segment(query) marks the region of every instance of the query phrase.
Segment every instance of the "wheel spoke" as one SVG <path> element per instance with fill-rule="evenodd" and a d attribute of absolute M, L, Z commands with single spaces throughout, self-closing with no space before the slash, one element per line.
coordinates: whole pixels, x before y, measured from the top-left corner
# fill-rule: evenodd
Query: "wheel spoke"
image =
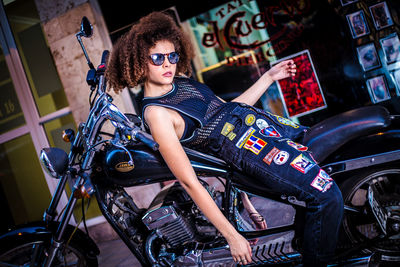
<path fill-rule="evenodd" d="M 362 214 L 362 210 L 360 208 L 348 205 L 344 205 L 344 210 L 350 212 L 358 214 Z"/>
<path fill-rule="evenodd" d="M 341 187 L 345 204 L 345 210 L 343 222 L 344 230 L 351 242 L 355 244 L 359 244 L 368 241 L 370 245 L 366 250 L 371 251 L 378 250 L 382 253 L 388 253 L 387 255 L 399 254 L 399 246 L 400 242 L 399 238 L 388 241 L 382 241 L 374 240 L 384 236 L 376 218 L 372 212 L 368 199 L 368 190 L 370 185 L 374 183 L 379 187 L 379 191 L 384 198 L 385 208 L 389 207 L 393 210 L 397 210 L 397 205 L 393 208 L 391 208 L 391 201 L 398 199 L 398 193 L 394 190 L 400 185 L 400 169 L 396 168 L 392 169 L 371 170 L 357 176 L 349 178 Z"/>

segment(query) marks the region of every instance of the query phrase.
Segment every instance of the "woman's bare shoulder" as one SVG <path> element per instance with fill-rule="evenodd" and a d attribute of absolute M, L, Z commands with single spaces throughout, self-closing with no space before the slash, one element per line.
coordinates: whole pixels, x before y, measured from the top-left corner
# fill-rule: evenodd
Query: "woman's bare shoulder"
<path fill-rule="evenodd" d="M 161 106 L 157 106 L 153 105 L 155 106 L 149 106 L 145 109 L 144 114 L 144 116 L 145 120 L 150 127 L 152 123 L 157 125 L 164 124 L 173 121 L 167 108 Z"/>
<path fill-rule="evenodd" d="M 146 120 L 151 119 L 155 119 L 159 118 L 160 115 L 164 115 L 168 114 L 168 112 L 166 108 L 161 106 L 152 105 L 147 107 L 146 108 L 144 111 L 144 116 Z"/>

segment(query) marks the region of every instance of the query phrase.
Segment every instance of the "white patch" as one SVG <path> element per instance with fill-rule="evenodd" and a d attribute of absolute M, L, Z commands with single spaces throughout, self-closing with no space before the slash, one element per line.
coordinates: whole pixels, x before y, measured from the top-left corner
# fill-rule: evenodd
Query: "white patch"
<path fill-rule="evenodd" d="M 273 160 L 275 164 L 280 165 L 282 165 L 286 163 L 289 158 L 289 153 L 285 151 L 279 151 L 276 155 Z"/>
<path fill-rule="evenodd" d="M 267 128 L 269 125 L 265 120 L 261 119 L 257 119 L 256 122 L 256 126 L 257 124 L 258 128 L 262 130 L 263 129 Z"/>

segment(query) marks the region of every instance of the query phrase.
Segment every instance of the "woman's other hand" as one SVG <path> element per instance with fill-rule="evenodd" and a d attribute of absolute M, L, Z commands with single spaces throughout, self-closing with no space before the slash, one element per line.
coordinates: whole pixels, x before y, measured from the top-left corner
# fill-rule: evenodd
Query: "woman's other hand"
<path fill-rule="evenodd" d="M 252 261 L 252 257 L 251 259 L 252 253 L 251 248 L 249 243 L 243 236 L 236 232 L 232 237 L 227 238 L 228 243 L 230 248 L 231 254 L 235 262 L 241 265 L 243 265 L 250 264 Z"/>
<path fill-rule="evenodd" d="M 295 76 L 296 72 L 296 65 L 295 65 L 293 60 L 285 60 L 275 65 L 269 69 L 266 73 L 273 81 L 277 81 L 286 78 Z"/>
<path fill-rule="evenodd" d="M 248 214 L 251 220 L 252 220 L 255 225 L 257 230 L 263 230 L 267 229 L 267 225 L 265 220 L 264 217 L 257 212 L 256 212 Z"/>

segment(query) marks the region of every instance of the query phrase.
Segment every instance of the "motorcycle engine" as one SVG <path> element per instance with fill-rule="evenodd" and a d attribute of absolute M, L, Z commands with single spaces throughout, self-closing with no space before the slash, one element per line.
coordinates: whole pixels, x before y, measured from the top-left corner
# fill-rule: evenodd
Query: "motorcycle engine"
<path fill-rule="evenodd" d="M 145 215 L 141 218 L 143 222 L 149 230 L 156 230 L 157 235 L 168 242 L 166 243 L 172 247 L 177 247 L 185 245 L 187 242 L 200 241 L 209 238 L 213 238 L 217 235 L 217 231 L 213 225 L 205 218 L 186 192 L 178 183 L 177 183 L 164 187 L 154 199 Z"/>

